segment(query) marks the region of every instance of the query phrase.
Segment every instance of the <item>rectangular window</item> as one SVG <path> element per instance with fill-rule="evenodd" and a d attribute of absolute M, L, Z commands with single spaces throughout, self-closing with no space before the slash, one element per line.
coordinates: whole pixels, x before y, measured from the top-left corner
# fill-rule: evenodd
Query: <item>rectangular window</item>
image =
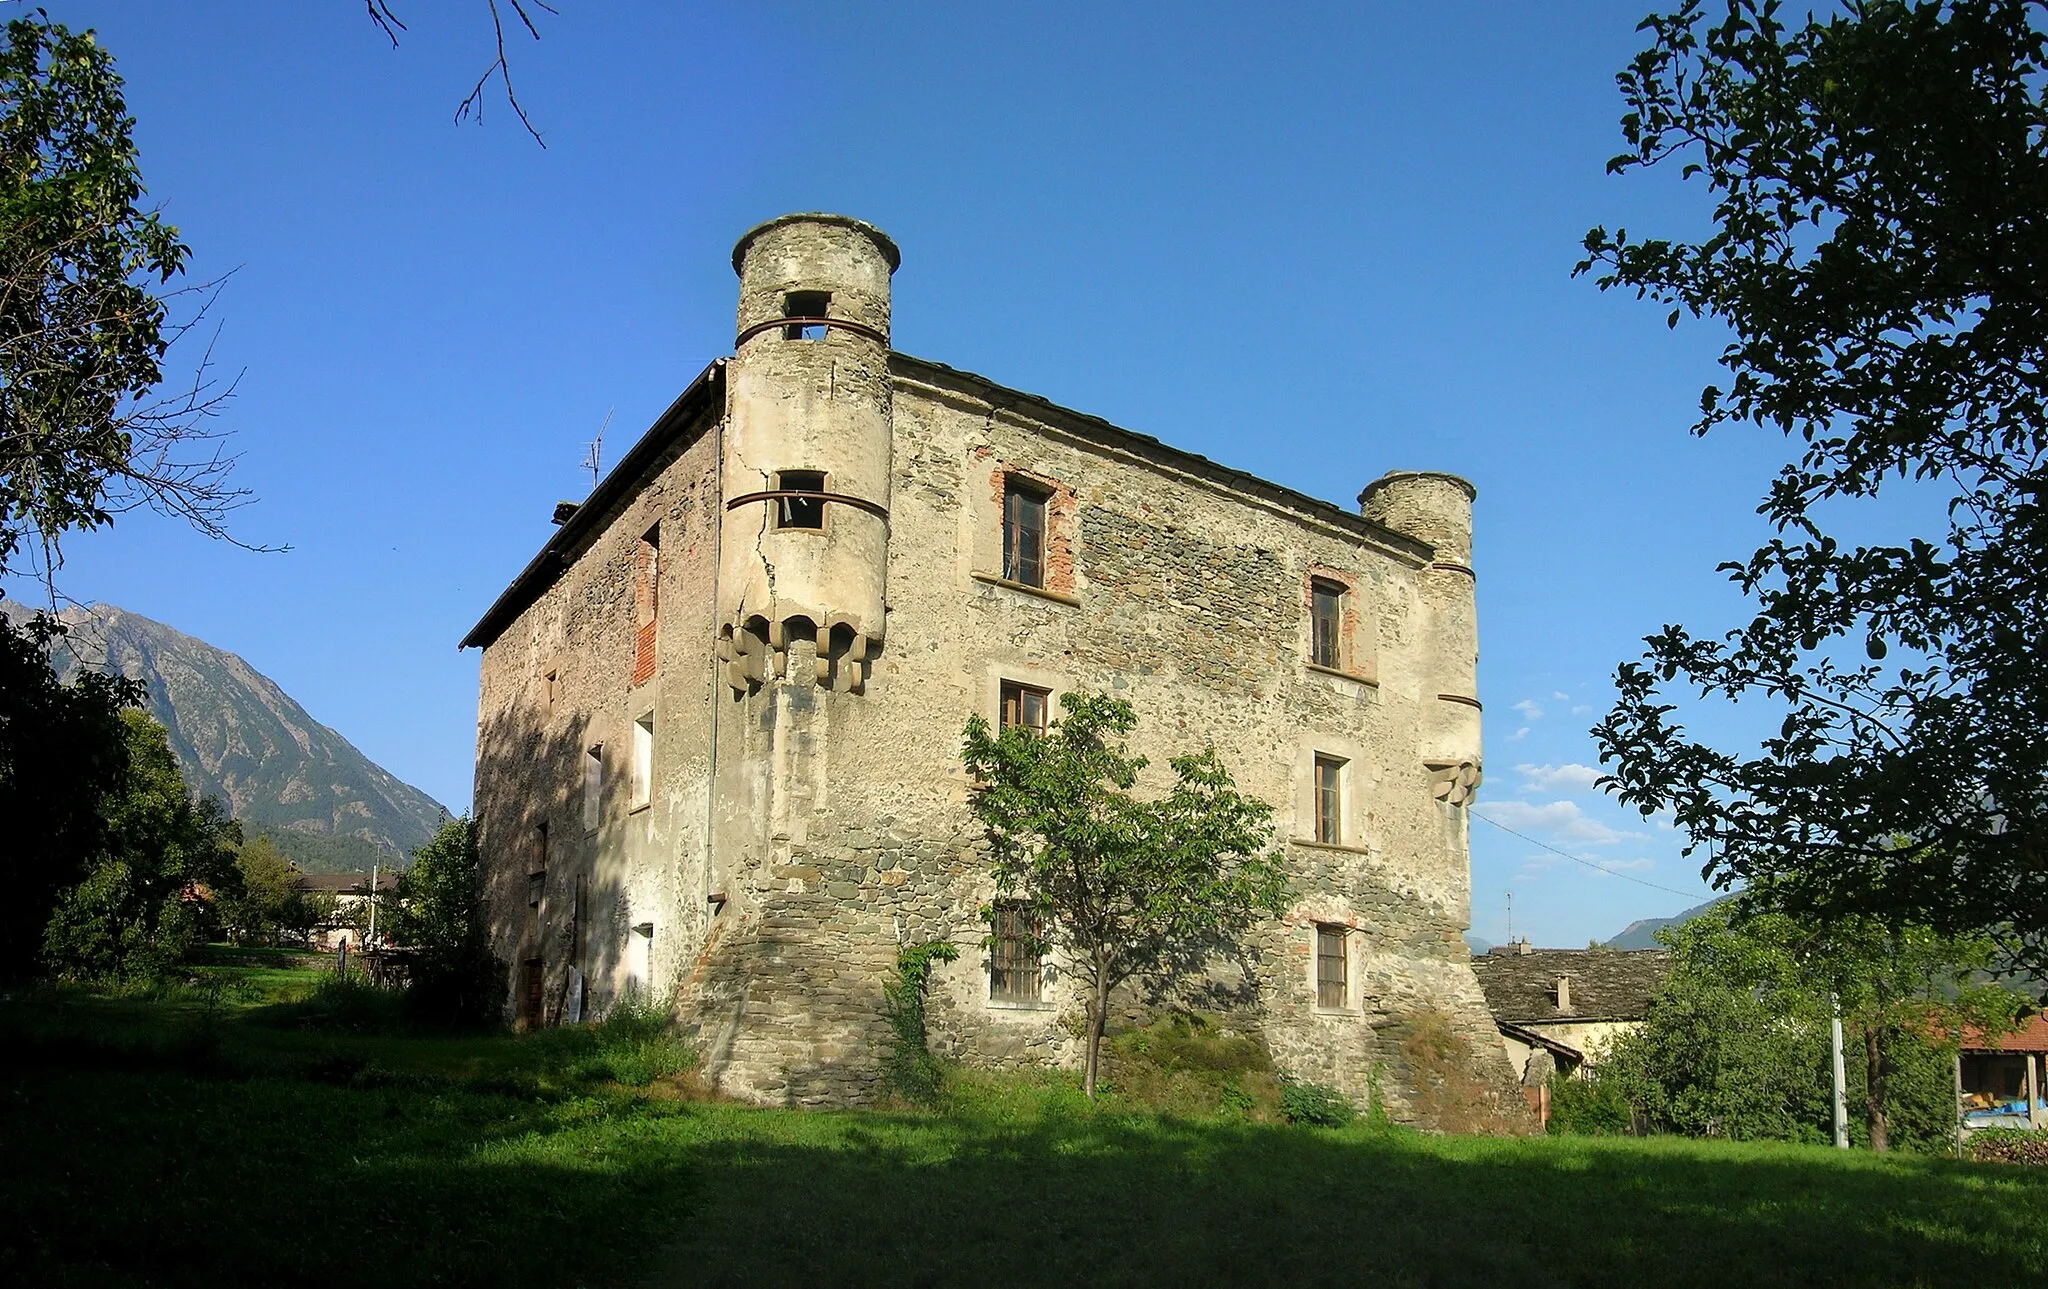
<path fill-rule="evenodd" d="M 775 499 L 775 527 L 779 530 L 797 530 L 820 531 L 824 528 L 824 501 L 814 497 L 783 497 Z M 825 492 L 826 477 L 822 472 L 801 470 L 779 471 L 776 476 L 776 491 Z"/>
<path fill-rule="evenodd" d="M 1041 996 L 1042 968 L 1036 941 L 1038 923 L 1027 905 L 1007 901 L 996 904 L 994 911 L 994 945 L 991 963 L 990 998 L 1003 1001 L 1037 1001 Z"/>
<path fill-rule="evenodd" d="M 1047 494 L 1041 489 L 1015 478 L 1006 478 L 1004 496 L 1003 539 L 1003 578 L 1036 588 L 1044 585 Z"/>
<path fill-rule="evenodd" d="M 783 312 L 784 318 L 827 318 L 831 296 L 829 292 L 811 291 L 799 291 L 786 294 Z M 783 328 L 784 338 L 790 340 L 822 340 L 826 333 L 826 327 L 813 323 L 794 323 Z"/>
<path fill-rule="evenodd" d="M 558 692 L 558 673 L 553 669 L 544 674 L 544 689 L 545 701 L 548 707 L 552 708 L 557 700 Z"/>
<path fill-rule="evenodd" d="M 1334 845 L 1343 843 L 1341 782 L 1344 760 L 1317 755 L 1314 762 L 1315 841 Z"/>
<path fill-rule="evenodd" d="M 1319 666 L 1341 670 L 1343 665 L 1342 624 L 1344 588 L 1334 583 L 1316 580 L 1311 583 L 1311 662 Z"/>
<path fill-rule="evenodd" d="M 654 737 L 654 714 L 649 712 L 636 720 L 633 726 L 630 795 L 630 809 L 637 810 L 647 807 L 651 803 L 652 781 L 652 761 Z"/>
<path fill-rule="evenodd" d="M 1340 925 L 1318 924 L 1316 928 L 1316 966 L 1317 1006 L 1327 1008 L 1342 1008 L 1348 1005 L 1348 988 L 1346 928 Z"/>
<path fill-rule="evenodd" d="M 603 744 L 589 746 L 586 752 L 583 767 L 583 789 L 582 820 L 585 831 L 595 831 L 599 827 L 600 819 L 603 772 Z"/>
<path fill-rule="evenodd" d="M 538 909 L 545 883 L 545 872 L 548 860 L 548 826 L 544 821 L 534 828 L 532 838 L 532 852 L 529 858 L 529 868 L 527 888 L 528 907 Z"/>
<path fill-rule="evenodd" d="M 1019 728 L 1042 737 L 1046 734 L 1049 702 L 1049 690 L 1013 682 L 1003 681 L 1000 688 L 1001 703 L 1000 730 Z"/>

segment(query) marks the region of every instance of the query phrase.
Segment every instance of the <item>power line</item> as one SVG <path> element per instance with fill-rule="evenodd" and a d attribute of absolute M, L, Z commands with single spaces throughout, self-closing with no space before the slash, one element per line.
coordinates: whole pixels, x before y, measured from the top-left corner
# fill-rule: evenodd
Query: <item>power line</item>
<path fill-rule="evenodd" d="M 1692 899 L 1699 899 L 1703 893 L 1690 893 L 1649 881 L 1568 853 L 1498 822 L 1468 806 L 1468 813 L 1511 835 L 1551 853 L 1609 876 L 1615 877 L 1654 889 Z"/>

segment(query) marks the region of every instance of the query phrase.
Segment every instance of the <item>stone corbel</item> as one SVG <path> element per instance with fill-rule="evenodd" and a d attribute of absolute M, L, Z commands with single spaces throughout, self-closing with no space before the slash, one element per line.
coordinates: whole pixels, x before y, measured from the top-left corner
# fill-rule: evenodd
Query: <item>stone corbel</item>
<path fill-rule="evenodd" d="M 1470 803 L 1483 779 L 1482 769 L 1477 761 L 1463 760 L 1452 762 L 1429 761 L 1424 763 L 1429 775 L 1432 797 L 1454 806 L 1464 806 Z"/>

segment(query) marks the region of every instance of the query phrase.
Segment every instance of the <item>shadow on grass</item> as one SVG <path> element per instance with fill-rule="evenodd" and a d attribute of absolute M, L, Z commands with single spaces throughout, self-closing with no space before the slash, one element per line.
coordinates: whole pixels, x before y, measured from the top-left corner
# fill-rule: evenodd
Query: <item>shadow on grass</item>
<path fill-rule="evenodd" d="M 769 1111 L 644 1097 L 570 1078 L 589 1036 L 354 1042 L 230 1022 L 207 1053 L 182 1057 L 178 1026 L 122 1005 L 77 1011 L 0 1072 L 0 1284 L 94 1285 L 367 1281 L 385 1285 L 1006 1284 L 1737 1285 L 2019 1285 L 2048 1265 L 2048 1170 L 1850 1155 L 1795 1147 L 1583 1139 L 1487 1140 L 1181 1120 L 1088 1107 L 1060 1086 L 990 1095 L 949 1115 Z"/>

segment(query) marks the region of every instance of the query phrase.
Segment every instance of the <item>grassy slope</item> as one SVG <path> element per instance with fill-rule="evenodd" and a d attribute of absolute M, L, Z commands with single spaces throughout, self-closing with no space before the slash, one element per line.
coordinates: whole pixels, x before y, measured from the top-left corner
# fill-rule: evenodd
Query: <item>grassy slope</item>
<path fill-rule="evenodd" d="M 1190 1121 L 1090 1109 L 1063 1084 L 971 1088 L 951 1115 L 783 1112 L 671 1100 L 578 1080 L 568 1072 L 587 1035 L 465 1040 L 313 1035 L 257 1024 L 262 1002 L 306 977 L 279 963 L 250 963 L 211 1024 L 203 999 L 112 1000 L 43 995 L 0 1005 L 0 1028 L 19 1055 L 0 1079 L 0 1282 L 109 1285 L 361 1280 L 385 1284 L 1066 1284 L 1268 1282 L 1405 1285 L 1688 1284 L 2018 1284 L 2048 1265 L 2048 1175 L 2032 1170 L 1777 1147 L 1579 1139 L 1499 1141 Z"/>

